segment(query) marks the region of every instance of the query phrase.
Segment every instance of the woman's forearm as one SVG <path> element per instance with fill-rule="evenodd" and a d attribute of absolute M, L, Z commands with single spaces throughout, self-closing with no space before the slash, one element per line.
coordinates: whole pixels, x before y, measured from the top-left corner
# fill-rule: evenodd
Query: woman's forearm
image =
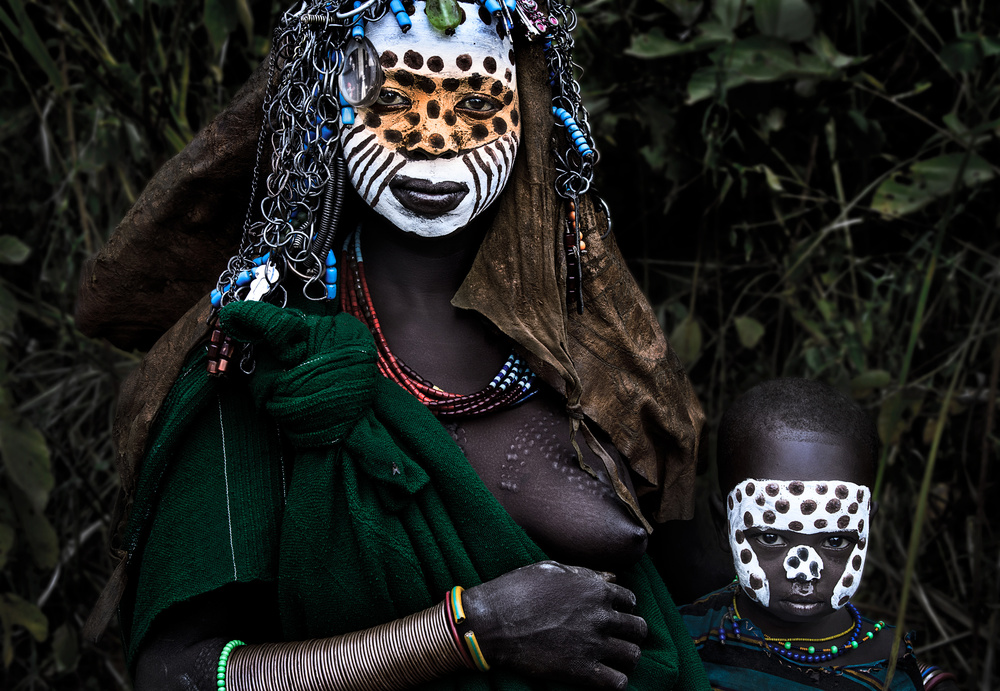
<path fill-rule="evenodd" d="M 362 631 L 323 639 L 294 642 L 237 646 L 219 666 L 225 691 L 365 691 L 405 689 L 465 668 L 468 664 L 445 602 L 413 615 Z"/>

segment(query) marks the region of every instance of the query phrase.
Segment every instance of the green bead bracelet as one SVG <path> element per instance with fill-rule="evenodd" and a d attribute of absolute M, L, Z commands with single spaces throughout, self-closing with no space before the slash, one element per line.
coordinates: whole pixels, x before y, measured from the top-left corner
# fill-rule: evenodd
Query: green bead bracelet
<path fill-rule="evenodd" d="M 242 640 L 234 639 L 224 646 L 220 655 L 217 670 L 217 686 L 219 691 L 226 691 L 225 678 L 226 680 L 226 669 L 230 653 L 237 647 L 245 644 Z"/>

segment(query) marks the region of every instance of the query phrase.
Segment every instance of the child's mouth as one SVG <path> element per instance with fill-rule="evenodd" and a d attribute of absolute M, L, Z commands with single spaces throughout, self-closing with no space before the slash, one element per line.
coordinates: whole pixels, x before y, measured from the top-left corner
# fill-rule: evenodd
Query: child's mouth
<path fill-rule="evenodd" d="M 782 603 L 785 609 L 790 612 L 801 615 L 809 615 L 823 608 L 823 602 L 816 598 L 797 595 L 790 595 L 783 599 Z"/>

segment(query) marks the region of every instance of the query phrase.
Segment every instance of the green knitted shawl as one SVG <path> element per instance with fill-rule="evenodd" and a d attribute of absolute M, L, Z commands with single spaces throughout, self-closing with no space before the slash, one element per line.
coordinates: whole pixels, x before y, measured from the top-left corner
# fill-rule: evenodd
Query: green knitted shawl
<path fill-rule="evenodd" d="M 261 303 L 236 303 L 222 310 L 222 328 L 237 339 L 255 343 L 256 371 L 252 377 L 207 378 L 203 355 L 192 359 L 174 385 L 152 434 L 126 536 L 132 586 L 122 603 L 121 616 L 130 664 L 156 616 L 172 605 L 235 582 L 263 581 L 277 584 L 283 640 L 325 637 L 377 625 L 432 606 L 454 585 L 469 587 L 547 557 L 492 497 L 449 434 L 420 402 L 378 373 L 373 339 L 367 328 L 350 315 L 305 313 Z M 640 664 L 629 680 L 635 689 L 708 689 L 702 666 L 666 588 L 646 557 L 618 580 L 636 593 L 649 633 Z M 427 686 L 444 688 L 485 689 L 559 688 L 496 668 L 488 673 L 463 672 Z"/>

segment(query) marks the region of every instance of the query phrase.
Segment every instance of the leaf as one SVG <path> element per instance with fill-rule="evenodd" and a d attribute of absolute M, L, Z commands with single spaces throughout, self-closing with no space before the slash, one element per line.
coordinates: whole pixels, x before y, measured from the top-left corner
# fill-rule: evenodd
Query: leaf
<path fill-rule="evenodd" d="M 891 383 L 891 375 L 886 370 L 869 370 L 858 375 L 851 380 L 850 385 L 852 392 L 861 392 L 877 388 L 883 388 L 887 386 Z"/>
<path fill-rule="evenodd" d="M 62 76 L 26 11 L 23 0 L 9 0 L 9 5 L 14 15 L 13 19 L 0 9 L 0 20 L 6 25 L 21 44 L 25 50 L 46 74 L 52 87 L 61 90 L 63 83 Z"/>
<path fill-rule="evenodd" d="M 14 485 L 10 485 L 8 489 L 18 521 L 24 536 L 24 541 L 36 565 L 41 569 L 53 569 L 57 565 L 59 557 L 59 548 L 58 537 L 53 527 L 44 514 L 33 506 L 25 494 Z"/>
<path fill-rule="evenodd" d="M 65 672 L 73 670 L 76 666 L 80 658 L 78 638 L 76 632 L 67 624 L 63 624 L 53 632 L 52 643 L 55 666 L 57 672 Z"/>
<path fill-rule="evenodd" d="M 702 344 L 702 334 L 700 325 L 694 317 L 690 314 L 677 325 L 671 334 L 670 341 L 683 365 L 688 368 L 695 363 L 700 355 Z"/>
<path fill-rule="evenodd" d="M 750 349 L 754 348 L 763 336 L 765 332 L 765 328 L 760 322 L 753 318 L 748 316 L 739 316 L 734 321 L 740 343 L 745 347 Z"/>
<path fill-rule="evenodd" d="M 898 218 L 922 209 L 937 199 L 946 196 L 955 188 L 966 153 L 953 153 L 914 163 L 907 171 L 895 173 L 881 184 L 873 196 L 871 208 L 887 218 Z M 965 165 L 961 182 L 968 186 L 974 186 L 992 180 L 995 175 L 987 161 L 976 155 L 970 155 Z"/>
<path fill-rule="evenodd" d="M 815 55 L 795 55 L 788 43 L 778 39 L 762 36 L 752 36 L 732 44 L 717 47 L 711 55 L 713 65 L 700 68 L 694 72 L 688 86 L 687 102 L 691 104 L 710 97 L 720 90 L 726 91 L 748 83 L 762 83 L 806 78 L 831 79 L 840 75 L 841 71 Z"/>
<path fill-rule="evenodd" d="M 792 42 L 803 41 L 812 35 L 815 24 L 815 16 L 811 8 L 805 0 L 756 0 L 754 7 L 754 15 L 755 23 L 763 35 L 782 39 Z"/>
<path fill-rule="evenodd" d="M 731 36 L 725 29 L 714 23 L 707 23 L 700 26 L 701 34 L 686 42 L 680 42 L 666 37 L 659 27 L 652 28 L 649 32 L 633 35 L 630 46 L 623 52 L 629 55 L 642 59 L 655 59 L 697 52 L 712 49 L 730 40 Z"/>
<path fill-rule="evenodd" d="M 691 27 L 698 19 L 704 7 L 704 2 L 701 0 L 657 0 L 675 14 L 685 26 Z"/>
<path fill-rule="evenodd" d="M 8 235 L 2 235 L 0 238 L 0 263 L 4 264 L 17 265 L 21 264 L 27 259 L 31 252 L 31 248 L 14 236 Z"/>
<path fill-rule="evenodd" d="M 6 593 L 0 596 L 0 622 L 3 628 L 3 661 L 5 667 L 9 667 L 13 659 L 12 635 L 14 626 L 22 626 L 39 642 L 44 641 L 48 635 L 48 620 L 37 606 L 12 593 Z"/>
<path fill-rule="evenodd" d="M 203 22 L 217 54 L 239 21 L 237 10 L 233 0 L 205 0 Z"/>
<path fill-rule="evenodd" d="M 886 445 L 898 443 L 900 437 L 909 427 L 913 418 L 919 413 L 923 403 L 923 394 L 911 394 L 903 395 L 895 393 L 884 400 L 880 408 L 877 425 L 881 441 Z M 894 418 L 896 422 L 895 426 L 891 425 Z"/>
<path fill-rule="evenodd" d="M 15 541 L 15 532 L 13 527 L 4 523 L 0 523 L 0 569 L 5 565 L 9 552 L 13 548 Z"/>
<path fill-rule="evenodd" d="M 970 72 L 976 69 L 982 58 L 982 52 L 978 40 L 960 40 L 946 45 L 941 51 L 940 56 L 942 63 L 952 72 Z"/>
<path fill-rule="evenodd" d="M 713 13 L 726 28 L 733 29 L 742 24 L 748 15 L 745 0 L 714 0 L 713 5 Z"/>
<path fill-rule="evenodd" d="M 17 320 L 18 303 L 13 294 L 0 283 L 0 332 L 12 329 Z"/>
<path fill-rule="evenodd" d="M 31 502 L 38 510 L 42 510 L 47 502 L 49 492 L 54 485 L 49 452 L 43 436 L 37 429 L 26 423 L 16 424 L 8 420 L 0 420 L 0 452 L 10 480 L 23 490 Z"/>

